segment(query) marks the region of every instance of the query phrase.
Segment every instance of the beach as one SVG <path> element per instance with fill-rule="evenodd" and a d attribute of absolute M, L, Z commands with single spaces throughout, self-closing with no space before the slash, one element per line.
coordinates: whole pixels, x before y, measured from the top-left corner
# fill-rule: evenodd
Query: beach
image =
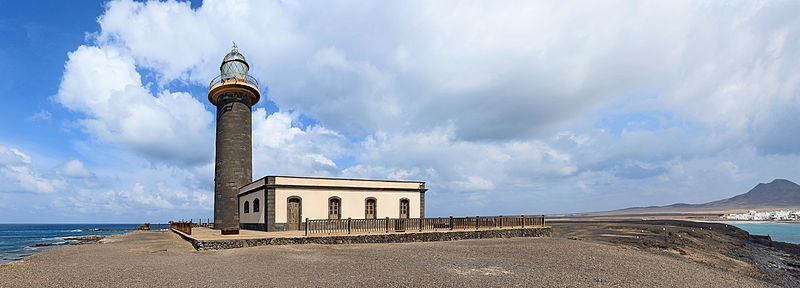
<path fill-rule="evenodd" d="M 0 265 L 0 286 L 5 287 L 146 287 L 157 286 L 227 287 L 236 286 L 279 287 L 363 286 L 402 287 L 408 286 L 431 287 L 525 286 L 530 287 L 674 287 L 678 286 L 707 287 L 775 287 L 782 284 L 765 280 L 757 269 L 751 274 L 686 259 L 678 253 L 660 253 L 628 244 L 594 240 L 589 236 L 580 240 L 570 240 L 567 235 L 580 230 L 581 225 L 556 223 L 558 235 L 552 238 L 523 238 L 464 240 L 460 241 L 388 244 L 302 245 L 268 246 L 212 251 L 197 251 L 187 242 L 170 232 L 135 231 L 127 234 L 111 236 L 95 244 L 59 247 L 12 263 Z"/>

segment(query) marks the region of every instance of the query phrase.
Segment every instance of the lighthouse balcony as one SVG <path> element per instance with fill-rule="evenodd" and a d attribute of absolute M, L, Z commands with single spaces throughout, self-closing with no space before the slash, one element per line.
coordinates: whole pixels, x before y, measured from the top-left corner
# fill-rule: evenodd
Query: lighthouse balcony
<path fill-rule="evenodd" d="M 253 77 L 249 75 L 238 75 L 234 76 L 224 75 L 220 75 L 211 80 L 209 86 L 209 90 L 212 90 L 215 86 L 219 85 L 228 84 L 247 84 L 255 87 L 257 90 L 259 85 L 258 80 Z"/>
<path fill-rule="evenodd" d="M 224 93 L 233 92 L 238 92 L 243 93 L 249 97 L 251 106 L 260 100 L 261 94 L 259 90 L 259 83 L 254 77 L 247 75 L 237 75 L 236 77 L 232 77 L 229 75 L 219 75 L 210 82 L 208 97 L 210 102 L 215 105 L 217 104 L 217 98 Z"/>

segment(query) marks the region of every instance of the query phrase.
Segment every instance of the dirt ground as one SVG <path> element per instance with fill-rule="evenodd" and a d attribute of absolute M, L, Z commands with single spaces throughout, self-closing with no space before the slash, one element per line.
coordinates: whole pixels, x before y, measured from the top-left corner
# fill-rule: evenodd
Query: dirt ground
<path fill-rule="evenodd" d="M 110 237 L 99 244 L 61 247 L 37 254 L 29 258 L 0 266 L 0 287 L 141 287 L 164 286 L 191 287 L 359 287 L 363 286 L 396 287 L 775 287 L 769 283 L 743 275 L 670 256 L 634 249 L 624 245 L 614 245 L 561 238 L 523 238 L 471 240 L 443 242 L 380 244 L 267 246 L 213 251 L 196 251 L 186 242 L 169 232 L 134 232 L 129 234 Z"/>

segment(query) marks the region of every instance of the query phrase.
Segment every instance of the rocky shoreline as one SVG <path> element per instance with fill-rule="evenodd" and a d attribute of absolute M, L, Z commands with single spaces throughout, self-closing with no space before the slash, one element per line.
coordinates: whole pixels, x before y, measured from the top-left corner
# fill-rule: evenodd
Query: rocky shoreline
<path fill-rule="evenodd" d="M 752 235 L 738 227 L 722 223 L 683 221 L 675 220 L 601 220 L 595 221 L 582 219 L 578 221 L 561 220 L 548 222 L 553 226 L 554 236 L 577 240 L 605 243 L 665 255 L 685 261 L 699 263 L 715 268 L 747 276 L 785 287 L 800 287 L 800 245 L 774 241 L 767 236 Z"/>
<path fill-rule="evenodd" d="M 37 243 L 29 247 L 48 247 L 52 246 L 73 245 L 94 244 L 105 238 L 106 236 L 89 235 L 87 236 L 64 237 L 62 242 L 55 242 L 53 243 L 47 242 Z"/>

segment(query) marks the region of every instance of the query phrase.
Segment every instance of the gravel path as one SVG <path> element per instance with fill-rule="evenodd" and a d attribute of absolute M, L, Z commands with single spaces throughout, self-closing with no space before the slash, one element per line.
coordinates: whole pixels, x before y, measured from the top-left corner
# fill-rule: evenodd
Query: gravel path
<path fill-rule="evenodd" d="M 190 244 L 167 232 L 135 232 L 108 238 L 105 243 L 56 248 L 10 264 L 0 265 L 0 287 L 150 287 L 154 286 L 233 287 L 319 287 L 323 286 L 346 287 L 374 286 L 385 287 L 512 287 L 773 287 L 764 282 L 671 257 L 602 244 L 554 238 L 526 238 L 470 240 L 445 242 L 382 244 L 266 246 L 216 251 L 194 251 Z"/>

